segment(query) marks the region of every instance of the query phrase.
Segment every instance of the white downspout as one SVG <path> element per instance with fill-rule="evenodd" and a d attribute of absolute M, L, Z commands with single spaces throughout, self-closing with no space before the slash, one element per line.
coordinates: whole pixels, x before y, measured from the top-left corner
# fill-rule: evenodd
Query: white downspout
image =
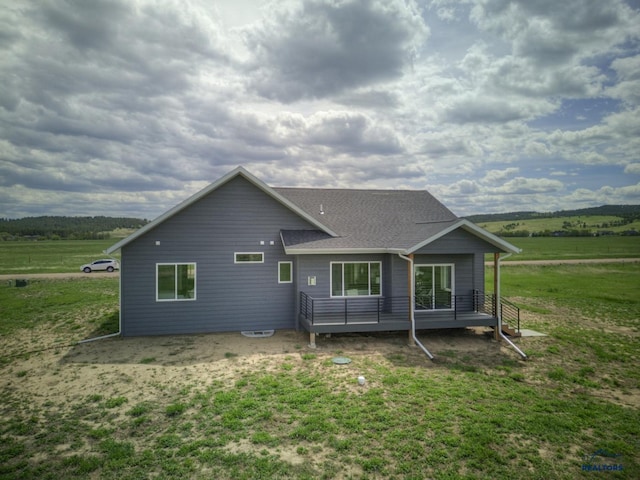
<path fill-rule="evenodd" d="M 110 334 L 97 337 L 95 337 L 83 340 L 76 342 L 76 344 L 81 344 L 100 340 L 116 336 L 118 336 L 122 333 L 119 331 L 116 333 Z"/>
<path fill-rule="evenodd" d="M 410 298 L 410 312 L 411 330 L 412 338 L 415 342 L 424 352 L 429 358 L 429 359 L 434 360 L 434 357 L 427 349 L 419 340 L 416 335 L 415 331 L 414 300 L 415 291 L 414 278 L 415 273 L 414 272 L 413 260 L 410 258 L 401 254 L 398 254 L 399 257 L 409 262 L 410 276 L 409 294 Z"/>
<path fill-rule="evenodd" d="M 521 350 L 507 337 L 503 334 L 502 329 L 501 295 L 500 288 L 501 283 L 500 274 L 500 261 L 507 258 L 513 254 L 511 252 L 503 257 L 498 256 L 496 267 L 496 272 L 493 273 L 496 275 L 496 314 L 498 321 L 498 332 L 501 338 L 503 339 L 511 346 L 521 355 L 523 359 L 527 359 L 527 355 Z"/>

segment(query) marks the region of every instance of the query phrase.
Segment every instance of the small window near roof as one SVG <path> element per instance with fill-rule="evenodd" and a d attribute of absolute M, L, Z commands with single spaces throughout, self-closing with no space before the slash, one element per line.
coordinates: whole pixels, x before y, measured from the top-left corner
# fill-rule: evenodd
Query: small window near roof
<path fill-rule="evenodd" d="M 292 262 L 284 261 L 286 262 L 278 262 L 278 283 L 292 283 Z"/>
<path fill-rule="evenodd" d="M 264 263 L 264 254 L 261 252 L 236 252 L 234 258 L 234 263 Z"/>

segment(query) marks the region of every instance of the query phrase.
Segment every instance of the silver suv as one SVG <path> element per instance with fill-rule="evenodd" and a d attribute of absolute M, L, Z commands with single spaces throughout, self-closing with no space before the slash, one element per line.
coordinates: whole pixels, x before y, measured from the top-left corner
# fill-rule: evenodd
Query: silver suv
<path fill-rule="evenodd" d="M 86 273 L 90 273 L 93 271 L 105 270 L 109 272 L 119 269 L 119 264 L 117 260 L 111 259 L 101 259 L 93 262 L 89 264 L 81 265 L 80 270 Z"/>

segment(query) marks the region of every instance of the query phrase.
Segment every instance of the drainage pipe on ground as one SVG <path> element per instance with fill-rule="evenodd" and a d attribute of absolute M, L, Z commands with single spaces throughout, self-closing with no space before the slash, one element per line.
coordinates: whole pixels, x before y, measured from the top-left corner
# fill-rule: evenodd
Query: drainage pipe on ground
<path fill-rule="evenodd" d="M 429 358 L 429 359 L 434 360 L 434 357 L 427 349 L 418 339 L 415 332 L 416 331 L 415 326 L 414 303 L 414 293 L 415 289 L 414 284 L 414 268 L 413 259 L 398 253 L 398 256 L 408 262 L 408 266 L 410 270 L 409 279 L 410 277 L 409 284 L 410 308 L 411 334 L 413 341 L 418 345 Z"/>
<path fill-rule="evenodd" d="M 118 336 L 122 333 L 119 331 L 116 333 L 110 334 L 91 338 L 78 341 L 76 344 L 80 344 L 87 343 L 104 339 L 116 336 Z"/>
<path fill-rule="evenodd" d="M 513 254 L 510 253 L 503 257 L 498 256 L 496 264 L 496 271 L 493 273 L 496 277 L 496 308 L 497 324 L 498 332 L 501 338 L 506 341 L 509 345 L 515 349 L 517 353 L 521 355 L 523 359 L 528 359 L 527 355 L 520 349 L 506 336 L 504 334 L 502 330 L 502 318 L 501 297 L 500 286 L 501 282 L 500 275 L 500 261 L 507 258 Z"/>

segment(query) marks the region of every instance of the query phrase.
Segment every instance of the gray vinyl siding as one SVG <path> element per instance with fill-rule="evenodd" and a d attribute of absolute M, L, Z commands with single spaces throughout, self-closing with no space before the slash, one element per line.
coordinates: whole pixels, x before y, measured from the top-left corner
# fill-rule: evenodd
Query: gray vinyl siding
<path fill-rule="evenodd" d="M 239 175 L 124 246 L 121 252 L 121 305 L 122 335 L 129 336 L 297 328 L 300 291 L 314 298 L 329 298 L 331 294 L 330 278 L 331 262 L 382 262 L 382 297 L 408 297 L 408 263 L 397 255 L 387 254 L 329 255 L 285 255 L 280 236 L 280 230 L 315 230 L 312 225 Z M 498 251 L 495 247 L 467 232 L 459 229 L 427 245 L 415 253 L 415 264 L 455 263 L 455 295 L 470 295 L 474 289 L 484 290 L 484 253 Z M 196 299 L 192 301 L 156 301 L 156 266 L 160 263 L 196 263 Z M 234 252 L 264 252 L 264 263 L 234 264 Z M 278 283 L 278 265 L 280 261 L 293 261 L 293 283 Z M 316 277 L 316 286 L 308 285 L 308 277 Z M 425 312 L 437 321 L 439 312 Z"/>
<path fill-rule="evenodd" d="M 453 254 L 468 253 L 493 253 L 502 251 L 493 245 L 460 228 L 432 242 L 423 247 L 414 253 L 418 254 L 423 253 Z"/>
<path fill-rule="evenodd" d="M 296 282 L 278 284 L 278 261 L 294 261 L 294 276 L 297 271 L 294 258 L 285 254 L 280 238 L 280 229 L 312 229 L 310 224 L 243 178 L 236 177 L 124 247 L 122 251 L 121 290 L 122 334 L 126 336 L 295 328 L 295 313 Z M 156 302 L 156 263 L 195 263 L 197 267 L 196 282 L 197 298 L 193 301 Z M 234 264 L 234 252 L 264 252 L 264 264 Z"/>
<path fill-rule="evenodd" d="M 459 265 L 457 260 L 456 265 L 456 293 L 465 295 L 469 292 L 475 290 L 485 292 L 485 274 L 484 257 L 485 253 L 496 253 L 502 251 L 501 250 L 487 242 L 462 229 L 457 229 L 445 236 L 427 245 L 416 252 L 416 258 L 422 254 L 436 254 L 441 255 L 440 260 L 433 263 L 453 263 L 446 259 L 451 255 L 468 254 L 464 262 L 468 262 L 464 267 L 464 280 L 460 282 L 457 280 Z"/>
<path fill-rule="evenodd" d="M 393 297 L 409 297 L 408 286 L 408 276 L 409 262 L 401 258 L 397 255 L 391 255 L 389 259 L 389 265 L 390 269 L 389 274 L 392 280 L 391 290 L 388 294 Z"/>

